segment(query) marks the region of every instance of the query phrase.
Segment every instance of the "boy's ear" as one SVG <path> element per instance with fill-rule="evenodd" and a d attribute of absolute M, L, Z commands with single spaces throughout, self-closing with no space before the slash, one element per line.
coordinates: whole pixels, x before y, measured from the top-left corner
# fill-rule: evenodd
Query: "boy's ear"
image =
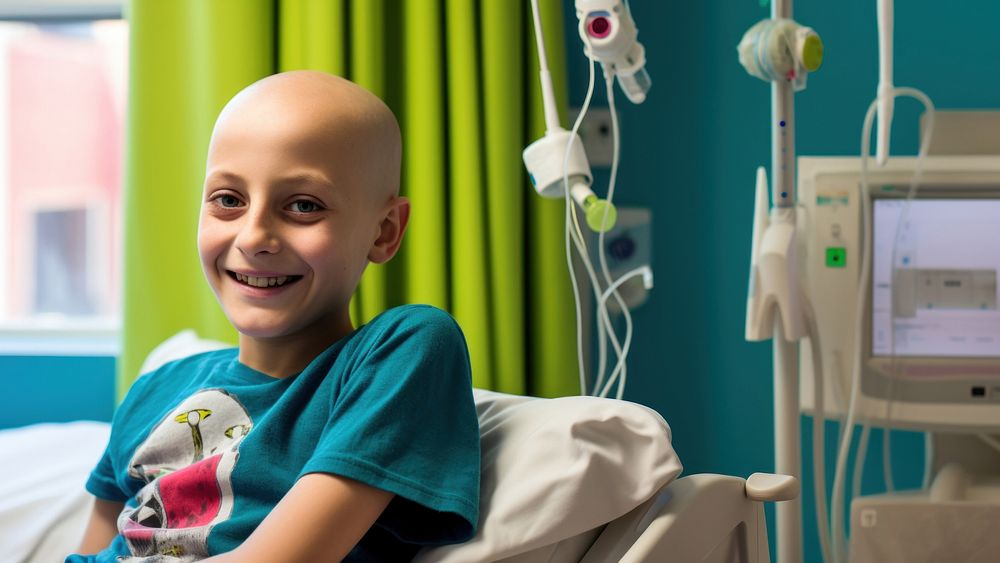
<path fill-rule="evenodd" d="M 395 255 L 399 248 L 408 222 L 410 210 L 410 202 L 406 197 L 396 196 L 392 200 L 387 211 L 379 225 L 378 234 L 368 254 L 368 259 L 375 263 L 385 263 Z"/>

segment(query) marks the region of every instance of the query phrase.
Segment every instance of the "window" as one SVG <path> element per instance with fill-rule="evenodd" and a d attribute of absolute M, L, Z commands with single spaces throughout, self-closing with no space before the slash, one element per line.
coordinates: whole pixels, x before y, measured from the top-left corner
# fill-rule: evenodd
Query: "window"
<path fill-rule="evenodd" d="M 90 336 L 115 333 L 119 317 L 120 219 L 126 89 L 127 25 L 123 20 L 68 21 L 63 14 L 60 19 L 32 21 L 0 21 L 0 342 L 50 332 L 80 331 Z"/>

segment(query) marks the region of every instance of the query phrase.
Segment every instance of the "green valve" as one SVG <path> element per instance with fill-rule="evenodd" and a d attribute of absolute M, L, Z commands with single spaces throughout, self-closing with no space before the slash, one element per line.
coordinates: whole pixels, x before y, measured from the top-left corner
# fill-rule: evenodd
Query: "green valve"
<path fill-rule="evenodd" d="M 803 66 L 810 72 L 815 72 L 821 65 L 823 57 L 823 43 L 817 34 L 811 34 L 805 40 L 803 44 L 802 57 Z"/>
<path fill-rule="evenodd" d="M 826 266 L 832 268 L 842 268 L 846 266 L 846 248 L 842 247 L 826 247 Z"/>

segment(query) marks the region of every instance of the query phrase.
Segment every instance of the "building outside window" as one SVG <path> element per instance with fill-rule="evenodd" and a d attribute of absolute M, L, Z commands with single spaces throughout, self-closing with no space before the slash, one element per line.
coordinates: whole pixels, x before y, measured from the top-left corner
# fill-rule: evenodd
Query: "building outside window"
<path fill-rule="evenodd" d="M 44 338 L 46 334 L 114 335 L 119 323 L 121 195 L 127 72 L 127 24 L 121 20 L 44 20 L 34 21 L 0 21 L 0 344 L 26 338 Z"/>

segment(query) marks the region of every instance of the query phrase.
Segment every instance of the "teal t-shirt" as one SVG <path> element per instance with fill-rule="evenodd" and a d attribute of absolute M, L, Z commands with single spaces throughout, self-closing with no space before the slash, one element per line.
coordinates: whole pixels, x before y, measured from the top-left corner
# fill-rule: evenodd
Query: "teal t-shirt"
<path fill-rule="evenodd" d="M 345 561 L 409 561 L 420 546 L 461 542 L 473 536 L 478 519 L 479 467 L 479 435 L 465 339 L 450 315 L 431 306 L 413 305 L 391 309 L 327 348 L 300 373 L 281 380 L 240 364 L 236 348 L 211 352 L 174 361 L 138 379 L 115 414 L 109 444 L 85 486 L 95 497 L 127 504 L 118 521 L 119 534 L 108 548 L 95 556 L 70 556 L 66 561 L 128 561 L 131 555 L 146 561 L 188 561 L 232 550 L 243 542 L 302 475 L 319 472 L 345 476 L 397 495 Z"/>

